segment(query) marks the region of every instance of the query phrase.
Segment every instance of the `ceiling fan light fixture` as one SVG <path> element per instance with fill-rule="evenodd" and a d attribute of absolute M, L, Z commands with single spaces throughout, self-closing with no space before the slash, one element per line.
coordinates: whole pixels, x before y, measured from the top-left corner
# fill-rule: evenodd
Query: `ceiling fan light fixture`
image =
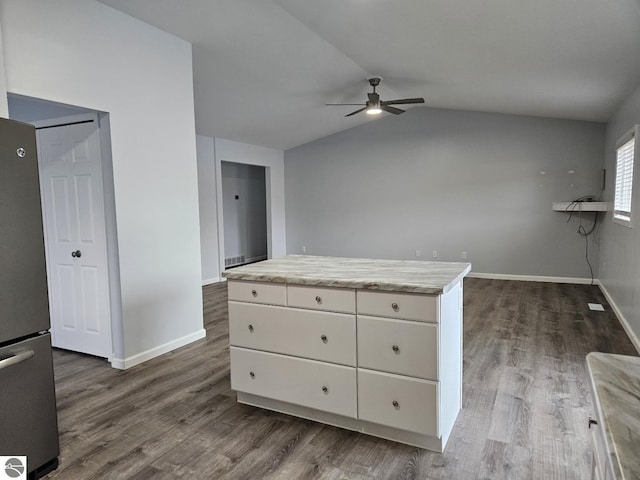
<path fill-rule="evenodd" d="M 325 104 L 328 105 L 355 105 L 363 107 L 345 115 L 345 117 L 350 117 L 364 111 L 370 115 L 377 115 L 384 111 L 396 115 L 402 114 L 406 111 L 396 107 L 393 105 L 399 105 L 425 103 L 424 98 L 405 98 L 385 101 L 381 101 L 379 95 L 376 91 L 376 87 L 380 84 L 381 77 L 369 77 L 368 79 L 369 83 L 373 89 L 373 92 L 366 93 L 368 100 L 363 104 Z"/>
<path fill-rule="evenodd" d="M 370 115 L 376 115 L 381 113 L 382 111 L 381 107 L 379 102 L 375 103 L 367 102 L 369 103 L 366 110 L 366 113 Z"/>

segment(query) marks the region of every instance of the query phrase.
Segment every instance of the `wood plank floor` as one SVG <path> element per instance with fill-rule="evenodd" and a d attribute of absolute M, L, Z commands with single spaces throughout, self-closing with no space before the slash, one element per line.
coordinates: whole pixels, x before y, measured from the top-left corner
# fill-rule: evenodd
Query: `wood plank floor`
<path fill-rule="evenodd" d="M 74 480 L 135 479 L 449 479 L 589 479 L 591 457 L 587 418 L 592 409 L 584 355 L 591 351 L 637 354 L 597 286 L 468 279 L 464 283 L 464 403 L 445 452 L 440 454 L 238 404 L 229 384 L 229 368 L 226 283 L 207 286 L 203 290 L 207 338 L 126 371 L 112 370 L 104 360 L 55 349 L 54 355 L 61 447 L 61 466 L 45 478 Z M 605 304 L 605 312 L 588 311 L 587 302 Z"/>

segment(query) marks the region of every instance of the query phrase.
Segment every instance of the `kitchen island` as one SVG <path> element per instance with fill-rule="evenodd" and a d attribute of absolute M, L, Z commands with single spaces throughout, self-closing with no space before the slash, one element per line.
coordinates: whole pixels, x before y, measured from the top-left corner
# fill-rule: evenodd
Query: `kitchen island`
<path fill-rule="evenodd" d="M 469 263 L 383 260 L 292 255 L 244 266 L 223 272 L 228 281 L 231 384 L 239 402 L 293 415 L 440 452 L 444 449 L 462 404 L 462 280 L 472 267 Z"/>

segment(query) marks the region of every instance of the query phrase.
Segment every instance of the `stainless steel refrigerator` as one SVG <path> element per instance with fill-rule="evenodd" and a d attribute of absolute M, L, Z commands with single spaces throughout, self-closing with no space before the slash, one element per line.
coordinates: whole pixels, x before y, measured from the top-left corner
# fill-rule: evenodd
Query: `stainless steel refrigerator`
<path fill-rule="evenodd" d="M 59 445 L 51 345 L 46 269 L 35 133 L 34 126 L 0 118 L 0 456 L 27 456 L 27 469 L 30 479 L 38 478 L 58 466 Z"/>

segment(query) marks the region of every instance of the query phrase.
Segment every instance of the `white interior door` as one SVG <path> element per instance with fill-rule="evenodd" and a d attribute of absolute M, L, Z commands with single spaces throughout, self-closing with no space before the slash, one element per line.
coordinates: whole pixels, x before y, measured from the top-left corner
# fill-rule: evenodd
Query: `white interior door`
<path fill-rule="evenodd" d="M 63 118 L 39 123 L 37 133 L 46 246 L 53 346 L 107 358 L 112 357 L 110 311 L 102 169 L 97 116 L 90 114 Z"/>

